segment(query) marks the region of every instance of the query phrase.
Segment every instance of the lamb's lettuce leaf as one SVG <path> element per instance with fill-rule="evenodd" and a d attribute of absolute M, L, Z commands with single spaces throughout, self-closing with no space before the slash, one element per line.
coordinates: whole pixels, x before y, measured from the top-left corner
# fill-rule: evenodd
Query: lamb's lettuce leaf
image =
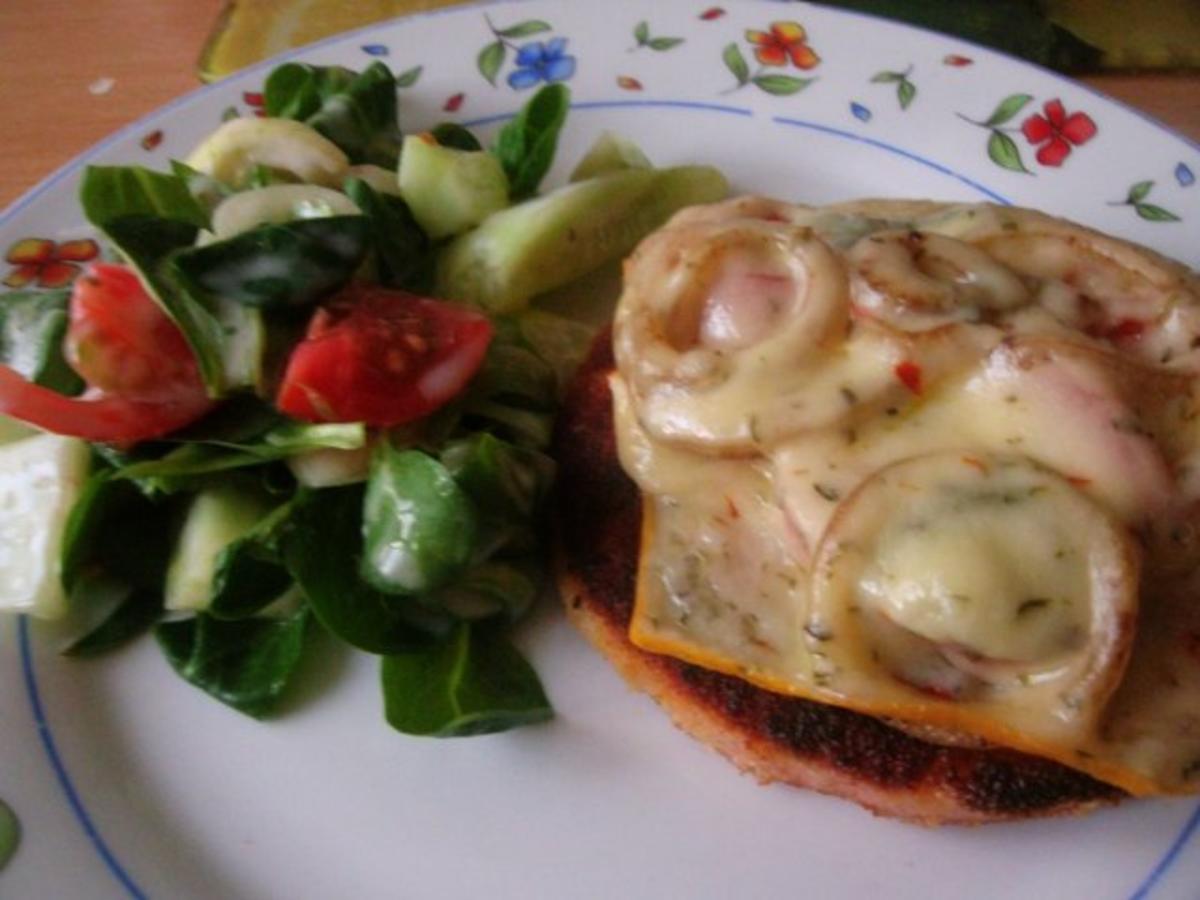
<path fill-rule="evenodd" d="M 396 168 L 401 138 L 397 113 L 397 88 L 395 78 L 389 68 L 381 62 L 374 62 L 359 74 L 342 67 L 324 67 L 298 63 L 288 63 L 274 69 L 264 85 L 264 102 L 267 115 L 297 120 L 309 125 L 341 148 L 354 163 L 370 163 L 389 168 Z"/>
<path fill-rule="evenodd" d="M 104 465 L 90 476 L 65 525 L 61 554 L 61 579 L 67 592 L 74 634 L 63 652 L 73 655 L 96 655 L 123 644 L 148 629 L 161 616 L 163 583 L 176 532 L 177 510 L 172 503 L 151 499 L 128 483 L 115 479 L 113 470 Z"/>
<path fill-rule="evenodd" d="M 434 263 L 430 240 L 417 222 L 403 199 L 378 192 L 362 179 L 352 178 L 346 180 L 345 192 L 362 211 L 367 220 L 374 247 L 376 266 L 380 283 L 418 293 L 427 293 L 432 283 Z"/>
<path fill-rule="evenodd" d="M 460 623 L 448 639 L 418 651 L 386 656 L 382 662 L 381 673 L 386 719 L 395 729 L 408 734 L 441 737 L 457 737 L 492 733 L 548 720 L 554 713 L 535 671 L 508 640 L 503 631 L 489 624 Z"/>
<path fill-rule="evenodd" d="M 318 620 L 334 635 L 357 648 L 380 654 L 403 652 L 421 648 L 447 633 L 454 623 L 450 617 L 412 600 L 380 592 L 359 578 L 360 562 L 363 555 L 363 491 L 360 485 L 300 493 L 279 544 L 286 567 L 307 598 Z"/>
<path fill-rule="evenodd" d="M 352 215 L 304 219 L 276 224 L 264 224 L 226 239 L 174 252 L 168 260 L 169 276 L 192 297 L 203 297 L 207 306 L 214 307 L 223 299 L 246 306 L 268 310 L 306 307 L 345 285 L 365 260 L 371 238 L 370 223 L 365 216 Z"/>
<path fill-rule="evenodd" d="M 180 676 L 222 702 L 254 718 L 265 718 L 274 712 L 282 695 L 292 679 L 303 655 L 310 615 L 307 608 L 302 607 L 284 618 L 252 618 L 226 622 L 201 612 L 192 618 L 160 623 L 155 630 L 155 635 L 168 661 Z"/>
<path fill-rule="evenodd" d="M 68 326 L 70 289 L 17 291 L 0 294 L 0 362 L 14 369 L 30 381 L 67 395 L 75 395 L 83 391 L 84 383 L 66 361 L 63 352 L 63 342 Z"/>
<path fill-rule="evenodd" d="M 541 87 L 513 119 L 501 129 L 492 152 L 500 161 L 509 180 L 511 199 L 517 202 L 533 195 L 551 166 L 556 151 L 558 140 L 570 103 L 570 91 L 564 84 L 556 83 Z"/>
<path fill-rule="evenodd" d="M 477 517 L 474 505 L 440 461 L 417 449 L 394 450 L 386 440 L 377 447 L 371 467 L 363 512 L 364 551 L 360 572 L 363 579 L 383 592 L 406 595 L 422 594 L 446 586 L 465 571 L 475 548 Z"/>

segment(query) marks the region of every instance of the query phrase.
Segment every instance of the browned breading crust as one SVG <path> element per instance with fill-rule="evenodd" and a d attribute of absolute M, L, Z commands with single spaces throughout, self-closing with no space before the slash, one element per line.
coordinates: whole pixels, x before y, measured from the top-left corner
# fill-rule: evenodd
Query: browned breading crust
<path fill-rule="evenodd" d="M 775 694 L 734 678 L 636 648 L 627 637 L 634 596 L 640 522 L 640 496 L 617 461 L 607 375 L 613 367 L 610 333 L 599 335 L 569 394 L 556 431 L 556 455 L 560 468 L 557 507 L 559 587 L 572 620 L 632 686 L 651 695 L 683 730 L 712 747 L 762 782 L 780 781 L 853 800 L 876 813 L 926 824 L 971 824 L 1086 812 L 1124 797 L 1121 791 L 1056 763 L 1007 750 L 944 746 L 922 741 L 869 716 L 807 700 Z"/>

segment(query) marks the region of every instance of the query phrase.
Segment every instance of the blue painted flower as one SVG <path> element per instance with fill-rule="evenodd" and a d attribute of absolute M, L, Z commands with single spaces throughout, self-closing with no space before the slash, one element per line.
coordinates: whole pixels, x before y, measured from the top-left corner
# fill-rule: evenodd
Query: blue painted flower
<path fill-rule="evenodd" d="M 559 82 L 567 80 L 573 76 L 576 66 L 575 57 L 565 54 L 567 40 L 563 38 L 555 38 L 547 42 L 532 42 L 520 47 L 516 59 L 517 68 L 510 73 L 507 80 L 512 88 L 520 90 L 532 87 L 541 81 L 550 82 Z"/>

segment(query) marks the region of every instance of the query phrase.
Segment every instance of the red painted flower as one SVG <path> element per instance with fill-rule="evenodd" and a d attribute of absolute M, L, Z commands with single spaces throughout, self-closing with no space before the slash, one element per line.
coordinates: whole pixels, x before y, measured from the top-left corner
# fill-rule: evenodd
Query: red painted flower
<path fill-rule="evenodd" d="M 261 92 L 243 92 L 243 100 L 251 109 L 256 117 L 266 117 L 265 102 L 265 95 Z"/>
<path fill-rule="evenodd" d="M 1097 134 L 1097 127 L 1092 119 L 1085 113 L 1077 112 L 1067 115 L 1060 100 L 1055 99 L 1044 103 L 1043 114 L 1035 114 L 1026 119 L 1022 125 L 1022 132 L 1031 145 L 1041 145 L 1035 156 L 1041 165 L 1059 167 L 1072 150 L 1072 146 L 1081 146 Z"/>
<path fill-rule="evenodd" d="M 160 128 L 144 135 L 140 142 L 140 146 L 147 151 L 153 151 L 161 144 L 164 137 L 164 133 Z"/>
<path fill-rule="evenodd" d="M 82 270 L 77 264 L 95 259 L 99 254 L 99 248 L 95 240 L 87 239 L 69 241 L 58 244 L 51 240 L 36 238 L 25 238 L 10 245 L 4 260 L 16 267 L 2 280 L 4 285 L 11 288 L 24 288 L 36 282 L 37 287 L 58 288 L 70 284 Z"/>
<path fill-rule="evenodd" d="M 746 30 L 746 39 L 756 45 L 755 55 L 759 62 L 766 66 L 785 66 L 789 59 L 798 69 L 812 69 L 820 62 L 820 58 L 808 45 L 806 31 L 799 23 L 792 21 L 781 21 L 772 23 L 768 32 Z"/>

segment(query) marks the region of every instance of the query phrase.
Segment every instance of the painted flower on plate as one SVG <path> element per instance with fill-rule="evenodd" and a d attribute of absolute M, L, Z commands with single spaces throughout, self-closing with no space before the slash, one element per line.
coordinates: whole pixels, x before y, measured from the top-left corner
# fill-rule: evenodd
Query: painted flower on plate
<path fill-rule="evenodd" d="M 25 238 L 11 245 L 5 256 L 5 261 L 15 266 L 2 281 L 4 285 L 11 288 L 22 288 L 34 285 L 45 288 L 61 288 L 71 283 L 81 270 L 79 263 L 87 262 L 99 257 L 99 247 L 95 241 L 90 239 L 73 240 L 60 243 L 40 238 Z"/>
<path fill-rule="evenodd" d="M 536 41 L 523 45 L 518 51 L 516 59 L 517 68 L 510 73 L 507 80 L 511 87 L 518 90 L 530 88 L 541 82 L 559 82 L 568 80 L 573 76 L 576 66 L 575 57 L 566 54 L 567 38 L 554 38 L 548 41 Z"/>
<path fill-rule="evenodd" d="M 790 62 L 799 69 L 812 69 L 820 62 L 820 58 L 807 43 L 807 33 L 803 26 L 793 21 L 779 21 L 771 23 L 768 31 L 746 30 L 746 39 L 756 46 L 755 57 L 764 66 L 786 66 L 790 58 Z"/>
<path fill-rule="evenodd" d="M 1041 165 L 1059 167 L 1075 147 L 1085 144 L 1097 134 L 1097 126 L 1086 113 L 1078 112 L 1067 114 L 1060 99 L 1053 99 L 1043 104 L 1043 113 L 1030 116 L 1022 123 L 1021 130 L 1029 143 L 1039 147 L 1035 158 Z"/>

